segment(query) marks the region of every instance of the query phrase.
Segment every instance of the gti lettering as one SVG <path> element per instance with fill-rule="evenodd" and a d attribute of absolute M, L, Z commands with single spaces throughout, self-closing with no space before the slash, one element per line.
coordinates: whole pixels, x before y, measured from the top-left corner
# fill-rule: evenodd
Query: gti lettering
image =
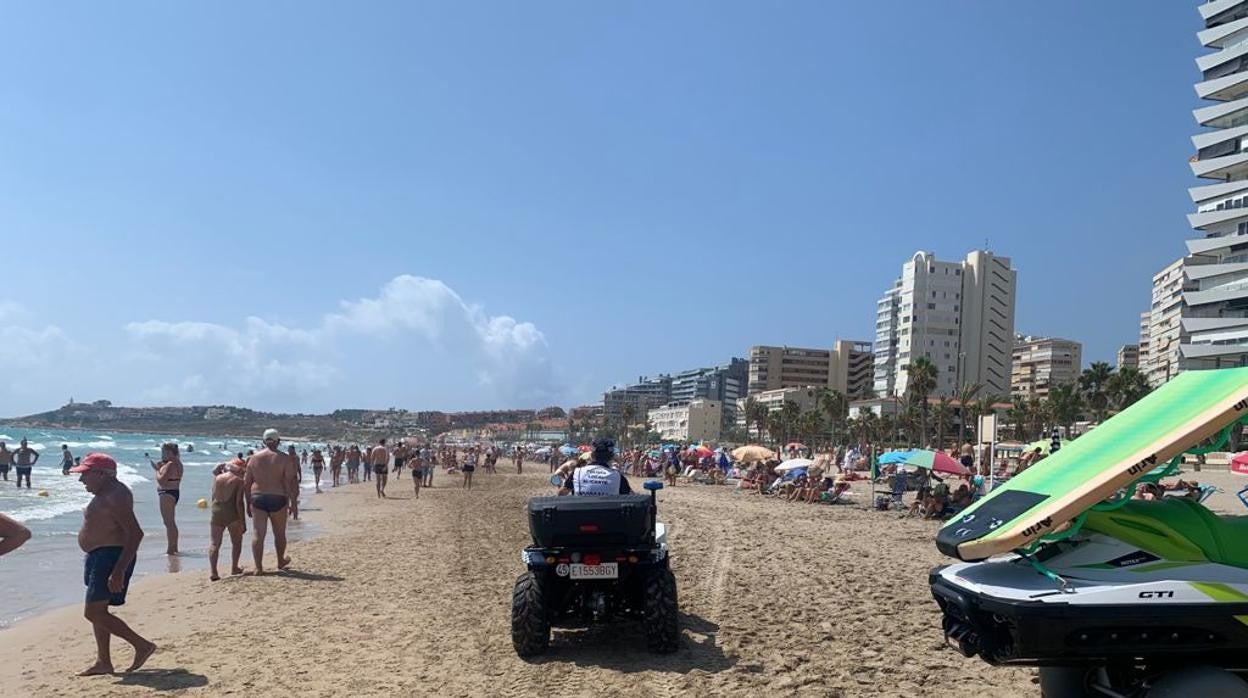
<path fill-rule="evenodd" d="M 1022 531 L 1022 537 L 1030 537 L 1048 528 L 1052 525 L 1052 517 L 1046 517 L 1046 518 Z"/>
<path fill-rule="evenodd" d="M 1128 475 L 1134 475 L 1146 469 L 1152 469 L 1156 464 L 1158 459 L 1156 454 L 1154 454 L 1132 466 L 1128 471 Z"/>
<path fill-rule="evenodd" d="M 1174 590 L 1169 590 L 1167 591 L 1142 591 L 1137 595 L 1142 599 L 1151 599 L 1174 598 Z"/>

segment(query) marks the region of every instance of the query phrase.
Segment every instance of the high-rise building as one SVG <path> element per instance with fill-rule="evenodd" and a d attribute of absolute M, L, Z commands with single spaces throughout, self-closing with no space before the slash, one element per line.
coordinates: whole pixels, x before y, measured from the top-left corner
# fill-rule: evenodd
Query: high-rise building
<path fill-rule="evenodd" d="M 1009 394 L 1013 347 L 1016 271 L 1010 267 L 1009 259 L 978 249 L 959 262 L 941 262 L 931 252 L 919 252 L 903 265 L 902 274 L 878 302 L 874 361 L 874 392 L 881 396 L 905 394 L 908 380 L 905 367 L 922 355 L 936 366 L 938 373 L 934 395 L 954 395 L 961 384 L 980 383 L 986 394 Z"/>
<path fill-rule="evenodd" d="M 1198 10 L 1206 28 L 1197 35 L 1202 45 L 1214 50 L 1195 59 L 1202 79 L 1195 87 L 1198 96 L 1212 103 L 1193 112 L 1197 123 L 1205 129 L 1191 139 L 1197 153 L 1189 160 L 1193 175 L 1216 183 L 1188 189 L 1197 211 L 1188 216 L 1190 224 L 1201 236 L 1187 241 L 1188 254 L 1208 258 L 1206 264 L 1185 266 L 1184 282 L 1195 288 L 1184 289 L 1177 352 L 1177 370 L 1200 369 L 1248 365 L 1248 0 L 1218 0 L 1199 4 Z M 1169 377 L 1152 358 L 1156 348 L 1150 344 L 1150 383 Z M 1154 326 L 1159 321 L 1155 310 L 1152 319 Z"/>
<path fill-rule="evenodd" d="M 603 416 L 609 423 L 638 422 L 652 409 L 667 404 L 671 398 L 672 380 L 670 376 L 662 375 L 654 378 L 640 377 L 637 383 L 621 387 L 613 388 L 604 393 L 603 402 Z"/>
<path fill-rule="evenodd" d="M 1118 372 L 1128 368 L 1139 371 L 1140 363 L 1140 349 L 1138 344 L 1127 344 L 1120 347 L 1117 353 L 1117 366 Z"/>
<path fill-rule="evenodd" d="M 1193 268 L 1209 263 L 1213 258 L 1196 255 L 1190 255 L 1172 262 L 1153 276 L 1147 340 L 1148 354 L 1146 377 L 1151 386 L 1157 387 L 1180 372 L 1180 347 L 1187 339 L 1188 335 L 1184 332 L 1182 319 L 1187 307 L 1185 301 L 1187 294 L 1197 288 L 1197 282 L 1187 277 L 1187 273 Z"/>
<path fill-rule="evenodd" d="M 1149 365 L 1149 356 L 1148 352 L 1149 342 L 1149 324 L 1151 315 L 1151 311 L 1146 311 L 1140 314 L 1139 322 L 1138 359 L 1138 370 L 1147 377 Z"/>
<path fill-rule="evenodd" d="M 1011 382 L 1011 394 L 1023 397 L 1046 396 L 1054 386 L 1073 383 L 1078 379 L 1081 371 L 1081 343 L 1072 340 L 1050 337 L 1016 335 L 1013 348 Z"/>
<path fill-rule="evenodd" d="M 723 407 L 719 410 L 724 421 L 724 428 L 730 427 L 735 421 L 735 408 L 737 399 L 746 395 L 749 376 L 750 363 L 746 359 L 734 357 L 726 364 L 717 367 L 693 369 L 677 373 L 672 376 L 668 405 L 686 405 L 695 400 L 707 400 L 719 403 Z"/>
<path fill-rule="evenodd" d="M 831 350 L 780 346 L 755 346 L 751 348 L 749 363 L 749 394 L 754 395 L 766 391 L 792 387 L 824 387 L 836 390 L 851 397 L 861 397 L 871 390 L 873 354 L 871 342 L 837 340 Z"/>

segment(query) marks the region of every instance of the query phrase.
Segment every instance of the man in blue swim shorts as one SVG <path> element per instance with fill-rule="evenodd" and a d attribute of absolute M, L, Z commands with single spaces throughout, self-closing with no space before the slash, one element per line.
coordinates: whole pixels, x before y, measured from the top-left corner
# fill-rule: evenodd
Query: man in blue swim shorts
<path fill-rule="evenodd" d="M 133 497 L 130 489 L 116 478 L 117 463 L 104 453 L 90 453 L 69 472 L 80 474 L 79 480 L 94 497 L 84 512 L 84 521 L 78 537 L 79 545 L 86 555 L 84 567 L 84 583 L 86 587 L 84 616 L 92 623 L 97 646 L 97 662 L 79 674 L 84 676 L 114 673 L 110 648 L 112 635 L 116 635 L 134 647 L 134 660 L 127 671 L 138 670 L 156 650 L 156 645 L 139 635 L 118 617 L 109 612 L 109 606 L 123 605 L 134 568 L 138 548 L 144 534 L 134 514 Z"/>

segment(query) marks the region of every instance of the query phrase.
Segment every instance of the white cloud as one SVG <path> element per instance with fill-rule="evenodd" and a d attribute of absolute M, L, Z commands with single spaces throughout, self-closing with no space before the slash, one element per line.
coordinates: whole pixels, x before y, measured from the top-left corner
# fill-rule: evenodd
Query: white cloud
<path fill-rule="evenodd" d="M 420 404 L 419 389 L 434 385 L 463 387 L 472 405 L 545 405 L 559 396 L 547 354 L 545 338 L 535 325 L 506 316 L 492 316 L 465 301 L 441 281 L 404 275 L 387 282 L 376 297 L 341 302 L 338 311 L 327 313 L 312 328 L 292 328 L 249 316 L 238 328 L 213 323 L 148 321 L 130 323 L 124 328 L 132 340 L 127 361 L 148 378 L 139 399 L 151 403 L 221 402 L 320 410 L 349 405 Z"/>
<path fill-rule="evenodd" d="M 85 370 L 88 374 L 95 363 L 94 354 L 72 340 L 60 327 L 51 324 L 41 325 L 34 321 L 32 313 L 14 301 L 0 299 L 0 397 L 0 416 L 16 416 L 21 406 L 37 400 L 39 404 L 46 404 L 49 394 L 56 396 L 52 401 L 67 399 L 72 388 L 72 378 L 69 374 Z"/>

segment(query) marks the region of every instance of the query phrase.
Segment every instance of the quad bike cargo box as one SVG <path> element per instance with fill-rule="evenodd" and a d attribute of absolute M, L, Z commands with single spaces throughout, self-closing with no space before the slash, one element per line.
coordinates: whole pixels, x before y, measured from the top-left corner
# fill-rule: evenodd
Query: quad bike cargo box
<path fill-rule="evenodd" d="M 540 547 L 643 547 L 650 542 L 654 518 L 654 508 L 650 496 L 638 494 L 590 497 L 584 496 L 540 497 L 530 499 L 528 505 L 529 523 L 533 542 Z"/>

